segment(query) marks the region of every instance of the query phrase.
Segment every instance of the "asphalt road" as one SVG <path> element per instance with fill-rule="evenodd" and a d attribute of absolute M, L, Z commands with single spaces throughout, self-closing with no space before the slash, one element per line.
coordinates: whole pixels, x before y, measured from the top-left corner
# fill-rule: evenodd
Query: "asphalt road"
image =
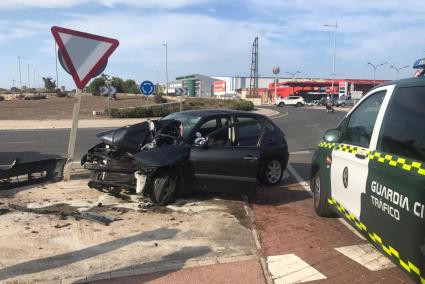
<path fill-rule="evenodd" d="M 272 118 L 278 126 L 282 128 L 286 135 L 289 146 L 290 156 L 290 163 L 300 174 L 304 179 L 308 178 L 309 172 L 309 165 L 313 150 L 321 139 L 324 133 L 327 129 L 334 128 L 337 124 L 344 116 L 346 112 L 325 113 L 324 109 L 319 109 L 288 107 L 279 108 L 273 107 L 273 109 L 277 110 L 281 113 Z M 7 165 L 12 163 L 15 158 L 20 158 L 22 162 L 62 156 L 66 156 L 69 136 L 69 129 L 50 129 L 47 130 L 0 131 L 0 165 Z M 100 128 L 98 129 L 79 129 L 77 136 L 77 143 L 76 147 L 75 160 L 78 161 L 86 151 L 99 141 L 95 135 L 100 132 L 107 130 L 109 128 Z"/>

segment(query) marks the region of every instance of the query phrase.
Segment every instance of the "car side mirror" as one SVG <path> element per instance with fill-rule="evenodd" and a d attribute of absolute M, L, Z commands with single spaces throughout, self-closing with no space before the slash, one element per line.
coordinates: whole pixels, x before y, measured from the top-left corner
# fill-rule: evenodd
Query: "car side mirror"
<path fill-rule="evenodd" d="M 194 145 L 200 147 L 205 147 L 207 142 L 207 139 L 203 137 L 199 137 L 194 140 Z"/>
<path fill-rule="evenodd" d="M 327 142 L 333 143 L 341 141 L 340 140 L 340 135 L 341 133 L 339 129 L 331 129 L 327 131 L 326 131 L 323 137 L 324 141 Z"/>

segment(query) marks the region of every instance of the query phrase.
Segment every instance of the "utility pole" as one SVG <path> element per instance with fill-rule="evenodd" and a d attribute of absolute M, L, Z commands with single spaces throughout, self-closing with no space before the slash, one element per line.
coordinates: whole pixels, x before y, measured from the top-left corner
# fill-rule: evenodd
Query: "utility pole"
<path fill-rule="evenodd" d="M 30 68 L 30 66 L 31 65 L 27 64 L 28 70 L 28 89 L 30 89 L 30 84 L 31 86 L 30 79 L 30 70 L 29 72 Z"/>
<path fill-rule="evenodd" d="M 23 57 L 19 56 L 16 58 L 18 58 L 19 74 L 19 80 L 20 88 L 22 91 L 22 83 L 21 68 L 21 59 L 26 59 Z"/>
<path fill-rule="evenodd" d="M 165 46 L 165 56 L 166 78 L 166 94 L 168 97 L 168 47 L 167 43 L 164 43 L 163 46 Z"/>
<path fill-rule="evenodd" d="M 369 66 L 373 68 L 373 84 L 375 87 L 376 75 L 376 69 L 380 67 L 381 66 L 385 65 L 388 62 L 384 62 L 377 65 L 370 63 L 372 62 L 367 62 L 366 66 Z"/>
<path fill-rule="evenodd" d="M 329 27 L 334 28 L 333 43 L 333 65 L 332 82 L 332 89 L 331 98 L 333 98 L 334 87 L 334 83 L 336 72 L 335 74 L 336 64 L 336 36 L 338 25 L 336 21 L 335 25 L 324 25 L 325 27 Z"/>
<path fill-rule="evenodd" d="M 12 84 L 11 88 L 15 87 L 15 79 L 14 78 L 11 80 Z"/>
<path fill-rule="evenodd" d="M 38 87 L 36 81 L 36 70 L 34 69 L 33 68 L 34 86 L 36 90 Z"/>
<path fill-rule="evenodd" d="M 401 67 L 399 67 L 399 68 L 393 65 L 391 65 L 390 68 L 395 69 L 397 74 L 397 81 L 399 78 L 399 74 L 400 70 L 405 69 L 403 68 L 407 68 L 409 67 L 408 65 Z"/>

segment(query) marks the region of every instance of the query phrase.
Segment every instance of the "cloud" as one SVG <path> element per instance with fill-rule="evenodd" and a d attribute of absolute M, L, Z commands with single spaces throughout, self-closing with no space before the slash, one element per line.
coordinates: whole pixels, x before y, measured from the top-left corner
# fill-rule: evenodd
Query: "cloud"
<path fill-rule="evenodd" d="M 118 5 L 124 5 L 137 7 L 152 8 L 172 9 L 185 7 L 190 6 L 194 6 L 201 5 L 210 1 L 204 0 L 171 0 L 173 1 L 165 0 L 96 0 L 92 1 L 88 0 L 0 0 L 0 9 L 13 9 L 36 8 L 67 8 L 83 4 L 92 3 L 94 2 L 104 6 L 112 8 Z"/>
<path fill-rule="evenodd" d="M 5 42 L 12 41 L 18 39 L 27 39 L 44 33 L 51 27 L 44 23 L 28 20 L 16 22 L 13 22 L 5 20 L 0 20 L 0 44 Z"/>

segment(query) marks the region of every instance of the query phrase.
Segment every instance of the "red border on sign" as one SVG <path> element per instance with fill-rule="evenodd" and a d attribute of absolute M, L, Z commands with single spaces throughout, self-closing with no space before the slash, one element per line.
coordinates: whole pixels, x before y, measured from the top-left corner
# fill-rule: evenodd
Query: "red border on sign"
<path fill-rule="evenodd" d="M 78 89 L 83 89 L 90 80 L 96 73 L 99 68 L 106 62 L 108 58 L 114 51 L 119 45 L 119 41 L 115 39 L 105 37 L 87 33 L 60 27 L 54 26 L 51 29 L 54 38 L 62 54 L 71 74 L 76 85 Z M 111 46 L 100 59 L 92 68 L 84 78 L 79 78 L 79 77 L 68 53 L 58 33 L 63 33 L 81 37 L 104 42 L 111 43 Z"/>

